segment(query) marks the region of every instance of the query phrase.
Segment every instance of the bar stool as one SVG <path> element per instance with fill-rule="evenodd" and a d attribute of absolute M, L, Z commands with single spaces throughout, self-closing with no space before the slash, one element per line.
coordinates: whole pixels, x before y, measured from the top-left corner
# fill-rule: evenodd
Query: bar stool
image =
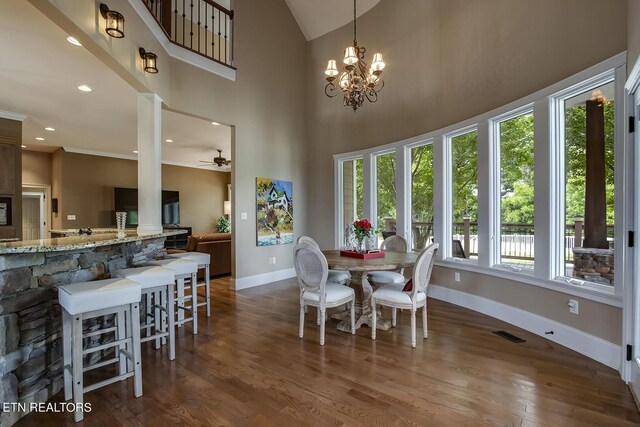
<path fill-rule="evenodd" d="M 141 296 L 141 285 L 128 279 L 118 278 L 90 282 L 81 282 L 59 287 L 58 295 L 63 317 L 63 348 L 65 401 L 72 398 L 75 406 L 74 418 L 77 423 L 83 419 L 84 393 L 134 376 L 134 395 L 139 398 L 142 394 L 142 383 L 139 314 L 139 304 Z M 116 363 L 120 364 L 119 375 L 87 386 L 84 385 L 83 372 Z M 108 328 L 83 334 L 83 321 L 89 319 L 116 313 L 116 327 Z M 84 366 L 83 356 L 118 346 L 115 357 L 92 365 Z M 91 348 L 83 349 L 83 338 L 115 332 L 116 340 Z"/>
<path fill-rule="evenodd" d="M 141 343 L 156 339 L 156 350 L 163 344 L 168 336 L 169 348 L 169 360 L 175 360 L 175 304 L 174 297 L 175 287 L 174 274 L 171 269 L 155 266 L 147 266 L 117 270 L 111 275 L 128 279 L 141 285 L 142 298 L 146 300 L 145 323 L 141 328 L 146 330 L 146 336 L 141 339 Z"/>
<path fill-rule="evenodd" d="M 177 326 L 180 327 L 186 322 L 193 321 L 193 334 L 197 335 L 197 292 L 192 292 L 191 299 L 192 299 L 191 306 L 185 306 L 185 279 L 191 281 L 191 283 L 196 283 L 197 277 L 198 266 L 197 262 L 185 259 L 165 259 L 148 262 L 148 265 L 164 267 L 173 271 L 176 288 L 176 300 Z M 185 318 L 185 311 L 190 311 L 191 317 Z"/>
<path fill-rule="evenodd" d="M 198 270 L 204 269 L 204 282 L 196 284 L 196 292 L 198 287 L 205 287 L 205 302 L 199 303 L 198 306 L 206 306 L 207 317 L 211 316 L 210 286 L 210 254 L 198 252 L 186 252 L 182 253 L 167 254 L 167 258 L 187 259 L 198 263 Z M 186 290 L 189 287 L 185 287 Z"/>

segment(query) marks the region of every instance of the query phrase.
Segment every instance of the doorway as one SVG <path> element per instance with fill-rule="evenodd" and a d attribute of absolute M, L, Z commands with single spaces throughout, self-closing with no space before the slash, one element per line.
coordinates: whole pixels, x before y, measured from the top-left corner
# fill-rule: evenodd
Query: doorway
<path fill-rule="evenodd" d="M 22 216 L 23 240 L 36 240 L 45 238 L 45 223 L 44 214 L 45 210 L 44 195 L 43 193 L 30 192 L 24 192 L 22 199 Z"/>

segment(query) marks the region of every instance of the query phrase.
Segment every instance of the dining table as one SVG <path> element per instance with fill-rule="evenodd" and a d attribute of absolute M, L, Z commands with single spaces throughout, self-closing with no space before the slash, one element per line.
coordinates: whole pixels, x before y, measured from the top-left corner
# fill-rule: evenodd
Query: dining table
<path fill-rule="evenodd" d="M 355 307 L 356 311 L 356 329 L 364 325 L 372 326 L 372 315 L 370 303 L 373 287 L 367 279 L 368 273 L 374 271 L 396 271 L 413 266 L 418 258 L 418 253 L 385 252 L 384 257 L 364 259 L 341 255 L 339 250 L 323 250 L 329 269 L 347 271 L 352 275 L 348 285 L 355 291 L 356 301 Z M 338 330 L 350 333 L 351 329 L 349 310 L 341 313 L 336 313 L 331 317 L 341 320 L 337 327 Z M 377 329 L 388 330 L 391 326 L 391 321 L 378 315 L 377 322 Z"/>

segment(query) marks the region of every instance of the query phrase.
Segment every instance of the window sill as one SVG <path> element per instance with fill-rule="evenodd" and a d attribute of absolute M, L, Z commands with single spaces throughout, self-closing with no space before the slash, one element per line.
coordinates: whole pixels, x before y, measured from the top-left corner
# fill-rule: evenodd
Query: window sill
<path fill-rule="evenodd" d="M 435 265 L 442 267 L 472 272 L 497 277 L 525 284 L 536 286 L 579 297 L 617 307 L 623 307 L 622 299 L 615 295 L 615 291 L 613 286 L 609 286 L 585 283 L 583 284 L 574 284 L 568 283 L 561 276 L 552 280 L 544 280 L 536 277 L 530 272 L 515 272 L 507 270 L 499 266 L 489 268 L 478 266 L 477 262 L 465 261 L 467 260 L 454 261 L 451 259 L 440 261 L 435 261 Z"/>

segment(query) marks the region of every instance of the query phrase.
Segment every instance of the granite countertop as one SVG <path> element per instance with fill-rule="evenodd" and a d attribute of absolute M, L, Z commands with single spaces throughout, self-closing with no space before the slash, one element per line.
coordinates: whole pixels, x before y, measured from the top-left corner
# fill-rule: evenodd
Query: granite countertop
<path fill-rule="evenodd" d="M 59 234 L 63 234 L 67 237 L 74 236 L 80 236 L 79 229 L 61 229 L 59 230 L 49 230 L 50 233 Z M 100 234 L 117 233 L 117 228 L 91 228 L 92 234 Z M 135 231 L 135 229 L 131 229 L 127 231 Z"/>
<path fill-rule="evenodd" d="M 37 252 L 51 252 L 75 250 L 131 242 L 167 237 L 186 233 L 186 230 L 166 230 L 161 233 L 152 235 L 138 236 L 134 230 L 128 231 L 126 237 L 118 238 L 116 233 L 107 233 L 77 236 L 14 242 L 8 243 L 0 243 L 0 255 L 5 254 L 34 253 Z"/>

